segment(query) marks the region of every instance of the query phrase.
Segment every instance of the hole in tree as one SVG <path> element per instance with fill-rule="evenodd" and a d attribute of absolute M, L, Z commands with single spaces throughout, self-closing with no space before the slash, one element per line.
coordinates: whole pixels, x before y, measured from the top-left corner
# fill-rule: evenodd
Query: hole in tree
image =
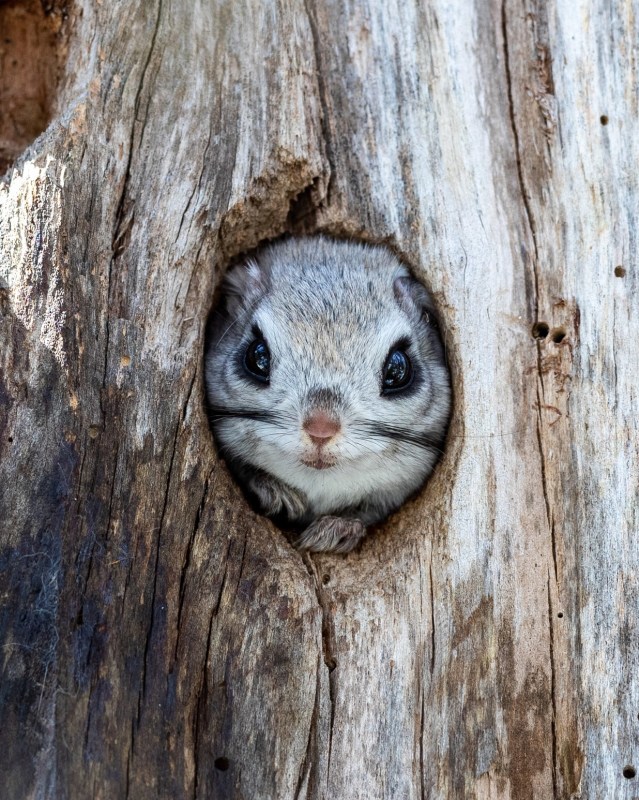
<path fill-rule="evenodd" d="M 609 120 L 608 116 L 604 114 L 600 116 L 600 121 L 601 125 L 605 126 L 608 124 Z"/>
<path fill-rule="evenodd" d="M 386 471 L 378 462 L 367 467 L 367 496 L 356 495 L 349 513 L 343 512 L 345 500 L 341 489 L 323 497 L 321 514 L 315 511 L 323 475 L 330 469 L 347 487 L 354 455 L 367 459 L 370 448 L 366 435 L 348 441 L 348 454 L 339 434 L 350 412 L 348 391 L 362 392 L 362 400 L 377 403 L 371 425 L 380 441 L 401 439 L 416 450 L 406 449 L 406 461 L 410 461 L 406 484 L 418 491 L 436 465 L 436 457 L 444 447 L 450 411 L 450 394 L 440 390 L 432 422 L 419 415 L 389 434 L 383 423 L 396 401 L 424 390 L 424 385 L 411 377 L 418 375 L 423 356 L 411 348 L 411 338 L 429 340 L 428 372 L 436 370 L 441 389 L 450 381 L 438 327 L 424 316 L 424 307 L 432 308 L 426 289 L 387 245 L 374 246 L 322 236 L 286 236 L 229 259 L 227 279 L 218 286 L 207 324 L 205 344 L 205 396 L 207 412 L 218 451 L 254 511 L 270 518 L 300 550 L 347 553 L 356 548 L 367 532 L 389 515 L 388 501 L 379 504 Z M 377 364 L 363 363 L 359 351 L 368 352 L 371 332 L 351 323 L 352 336 L 342 343 L 338 332 L 357 304 L 371 304 L 371 314 L 411 321 L 411 337 L 384 342 L 386 353 Z M 415 432 L 429 439 L 429 453 L 416 441 Z M 301 415 L 290 413 L 290 397 L 300 404 Z M 331 575 L 319 572 L 318 584 L 329 584 Z M 320 354 L 327 354 L 321 367 L 310 369 Z M 370 381 L 354 383 L 358 368 Z M 304 375 L 310 371 L 318 372 L 307 387 Z M 423 469 L 414 467 L 418 459 L 423 459 Z M 395 510 L 404 500 L 399 492 Z M 348 304 L 340 298 L 360 298 Z M 252 444 L 247 451 L 244 447 L 248 436 Z"/>
<path fill-rule="evenodd" d="M 532 330 L 532 334 L 534 338 L 539 339 L 545 339 L 548 335 L 549 331 L 549 327 L 547 323 L 543 322 L 536 322 L 533 326 Z"/>
<path fill-rule="evenodd" d="M 557 329 L 552 332 L 552 341 L 556 344 L 561 343 L 564 339 L 566 335 L 565 331 L 562 329 Z"/>
<path fill-rule="evenodd" d="M 215 759 L 214 764 L 215 768 L 220 771 L 228 771 L 230 764 L 229 759 L 225 757 L 219 757 Z"/>
<path fill-rule="evenodd" d="M 632 779 L 636 777 L 636 770 L 633 766 L 629 765 L 627 765 L 623 770 L 623 776 L 627 779 Z"/>
<path fill-rule="evenodd" d="M 626 271 L 624 267 L 622 266 L 619 266 L 615 267 L 614 273 L 616 277 L 621 278 L 625 276 L 626 275 Z"/>
<path fill-rule="evenodd" d="M 29 144 L 46 128 L 52 116 L 60 70 L 62 47 L 62 27 L 66 14 L 64 2 L 46 2 L 39 0 L 10 0 L 0 3 L 0 174 L 4 173 Z"/>
<path fill-rule="evenodd" d="M 559 612 L 557 615 L 558 619 L 559 617 L 560 619 L 564 617 L 564 616 L 563 612 Z"/>
<path fill-rule="evenodd" d="M 328 574 L 324 574 L 322 577 L 322 581 L 323 585 L 328 585 L 328 584 L 330 581 L 330 575 Z"/>

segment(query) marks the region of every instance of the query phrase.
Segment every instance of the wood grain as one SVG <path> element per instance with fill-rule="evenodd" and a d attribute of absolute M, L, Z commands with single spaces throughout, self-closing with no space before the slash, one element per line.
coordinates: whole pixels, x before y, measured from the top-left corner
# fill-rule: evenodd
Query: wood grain
<path fill-rule="evenodd" d="M 77 3 L 64 7 L 64 65 L 49 125 L 0 180 L 0 736 L 0 782 L 6 798 L 471 798 L 496 800 L 634 798 L 639 789 L 624 767 L 639 769 L 638 385 L 637 218 L 639 8 L 636 2 L 433 2 L 195 0 L 188 9 L 171 2 Z M 455 409 L 445 455 L 427 487 L 348 556 L 300 555 L 270 522 L 252 513 L 215 452 L 203 404 L 202 363 L 205 325 L 223 269 L 239 253 L 282 233 L 322 232 L 390 243 L 413 267 L 438 298 L 454 383 Z"/>

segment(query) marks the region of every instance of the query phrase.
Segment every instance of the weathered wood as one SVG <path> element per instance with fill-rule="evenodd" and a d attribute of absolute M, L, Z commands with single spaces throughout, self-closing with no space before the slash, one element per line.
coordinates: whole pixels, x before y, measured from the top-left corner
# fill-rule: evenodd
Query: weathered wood
<path fill-rule="evenodd" d="M 639 791 L 626 766 L 639 767 L 639 556 L 637 551 L 639 374 L 637 293 L 638 5 L 632 2 L 466 3 L 198 0 L 191 4 L 78 2 L 46 10 L 69 17 L 55 29 L 62 70 L 50 124 L 0 181 L 0 637 L 2 644 L 0 771 L 3 797 L 130 798 L 633 798 Z M 269 237 L 294 231 L 325 231 L 392 243 L 431 287 L 440 304 L 456 395 L 447 452 L 426 489 L 347 557 L 299 555 L 271 523 L 251 512 L 216 455 L 203 406 L 203 334 L 215 287 L 229 259 Z"/>

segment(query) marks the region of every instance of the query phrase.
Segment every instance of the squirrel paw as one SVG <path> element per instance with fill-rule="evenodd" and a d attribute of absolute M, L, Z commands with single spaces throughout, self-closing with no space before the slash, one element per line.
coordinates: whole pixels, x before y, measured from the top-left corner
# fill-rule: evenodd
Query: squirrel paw
<path fill-rule="evenodd" d="M 249 483 L 250 490 L 254 493 L 258 500 L 261 508 L 266 515 L 275 516 L 285 511 L 291 521 L 303 516 L 306 510 L 306 499 L 303 494 L 265 474 L 259 474 L 252 477 Z"/>
<path fill-rule="evenodd" d="M 361 520 L 332 516 L 324 516 L 316 520 L 304 530 L 295 543 L 298 548 L 316 552 L 330 551 L 341 553 L 350 552 L 366 534 L 366 528 Z"/>

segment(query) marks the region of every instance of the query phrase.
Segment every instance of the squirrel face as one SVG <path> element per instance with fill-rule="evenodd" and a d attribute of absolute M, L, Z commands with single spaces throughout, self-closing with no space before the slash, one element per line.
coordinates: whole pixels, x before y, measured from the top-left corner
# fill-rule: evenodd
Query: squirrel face
<path fill-rule="evenodd" d="M 268 247 L 230 271 L 224 285 L 222 302 L 211 321 L 206 354 L 206 387 L 214 433 L 222 455 L 240 478 L 257 469 L 293 489 L 305 500 L 297 518 L 308 521 L 322 515 L 357 508 L 368 523 L 379 520 L 419 487 L 437 460 L 445 434 L 450 408 L 450 385 L 430 295 L 387 248 L 332 240 L 320 236 L 286 240 Z"/>

